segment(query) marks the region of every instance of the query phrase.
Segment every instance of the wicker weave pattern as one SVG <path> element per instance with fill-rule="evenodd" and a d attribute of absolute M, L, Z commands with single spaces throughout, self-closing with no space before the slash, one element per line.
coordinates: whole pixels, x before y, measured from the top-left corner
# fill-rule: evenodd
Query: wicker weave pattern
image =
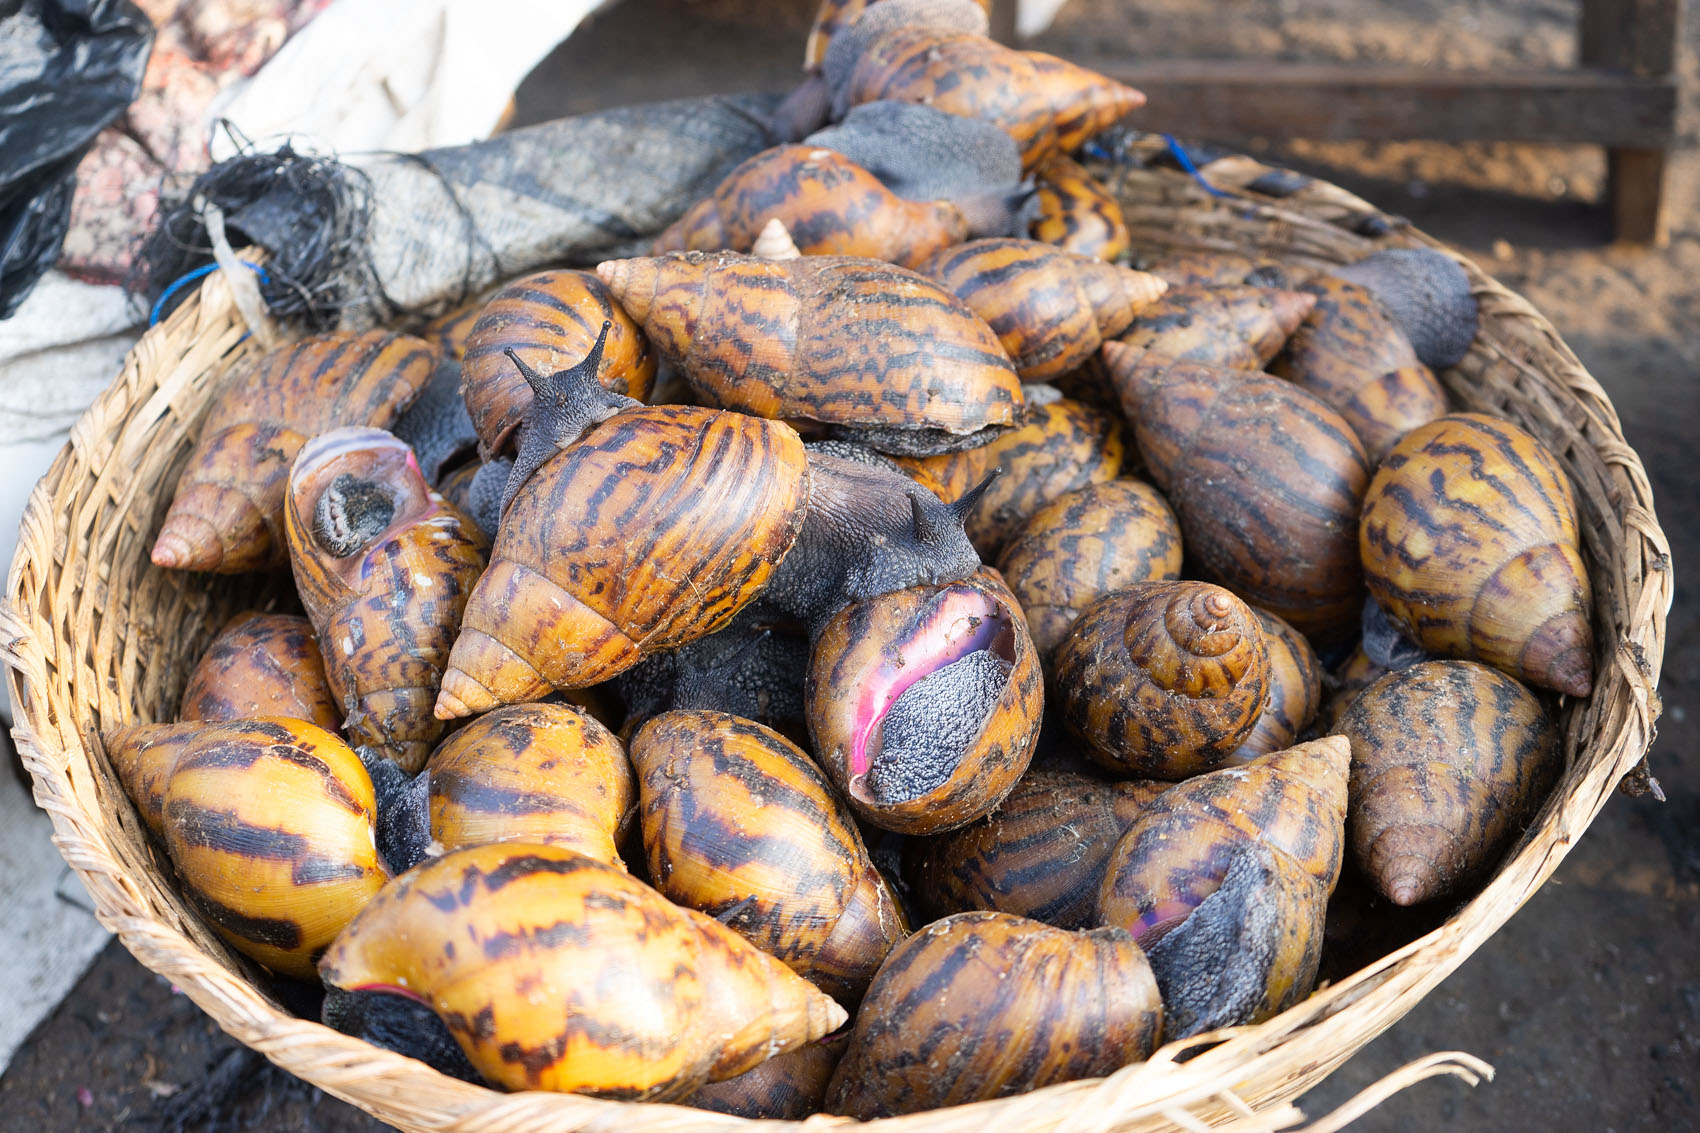
<path fill-rule="evenodd" d="M 183 904 L 108 764 L 98 735 L 123 719 L 172 719 L 190 666 L 229 613 L 268 602 L 288 580 L 210 579 L 154 569 L 147 557 L 200 419 L 229 364 L 258 350 L 217 272 L 190 301 L 141 340 L 115 382 L 86 413 L 27 506 L 0 623 L 17 723 L 13 731 L 62 855 L 81 874 L 105 923 L 144 964 L 178 984 L 227 1031 L 286 1069 L 388 1121 L 413 1130 L 503 1131 L 741 1129 L 752 1123 L 681 1107 L 628 1105 L 562 1095 L 495 1093 L 441 1076 L 421 1065 L 288 1015 L 255 988 L 247 962 L 229 952 Z M 1058 1086 L 1032 1095 L 886 1121 L 881 1128 L 930 1133 L 1072 1130 L 1278 1129 L 1299 1120 L 1290 1103 L 1394 1022 L 1486 940 L 1546 880 L 1622 779 L 1637 767 L 1652 737 L 1672 575 L 1644 469 L 1625 441 L 1610 401 L 1538 312 L 1465 260 L 1481 304 L 1482 330 L 1464 363 L 1442 377 L 1461 405 L 1504 415 L 1540 436 L 1562 459 L 1578 491 L 1586 558 L 1594 576 L 1599 662 L 1595 694 L 1568 713 L 1566 778 L 1522 843 L 1482 893 L 1445 925 L 1264 1024 L 1222 1033 L 1227 1040 L 1182 1063 L 1175 1059 L 1207 1044 L 1197 1037 L 1104 1080 Z M 1434 243 L 1409 228 L 1372 240 L 1341 224 L 1377 214 L 1372 205 L 1319 181 L 1279 201 L 1239 190 L 1269 170 L 1247 158 L 1213 162 L 1204 172 L 1227 197 L 1212 196 L 1183 174 L 1124 168 L 1112 177 L 1138 244 L 1265 251 L 1315 265 L 1353 260 L 1379 247 Z M 1490 1071 L 1474 1059 L 1449 1054 L 1414 1063 L 1313 1129 L 1333 1129 L 1391 1092 L 1435 1072 L 1474 1078 Z M 854 1123 L 820 1116 L 804 1124 L 812 1130 Z"/>

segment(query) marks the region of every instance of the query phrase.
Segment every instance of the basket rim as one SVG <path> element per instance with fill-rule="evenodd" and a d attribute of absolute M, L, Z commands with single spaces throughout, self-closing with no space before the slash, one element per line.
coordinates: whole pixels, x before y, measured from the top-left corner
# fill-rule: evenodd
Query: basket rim
<path fill-rule="evenodd" d="M 1096 1129 L 1158 1119 L 1198 1118 L 1199 1108 L 1251 1119 L 1254 1111 L 1234 1094 L 1234 1085 L 1273 1076 L 1310 1087 L 1401 1016 L 1490 937 L 1549 877 L 1619 783 L 1642 760 L 1654 734 L 1666 622 L 1673 589 L 1668 543 L 1657 522 L 1645 469 L 1626 441 L 1609 398 L 1537 310 L 1461 255 L 1413 228 L 1400 228 L 1378 245 L 1435 247 L 1462 263 L 1478 296 L 1550 341 L 1563 389 L 1603 442 L 1589 442 L 1630 488 L 1619 509 L 1624 533 L 1617 560 L 1639 559 L 1639 591 L 1626 595 L 1631 623 L 1600 666 L 1593 698 L 1610 695 L 1609 741 L 1577 776 L 1574 764 L 1518 847 L 1481 891 L 1438 927 L 1266 1022 L 1169 1043 L 1148 1060 L 1101 1079 L 1061 1084 L 1029 1094 L 878 1121 L 880 1129 L 955 1130 L 1051 1128 L 1081 1120 Z M 675 1105 L 627 1103 L 536 1091 L 506 1094 L 443 1077 L 422 1064 L 280 1011 L 246 979 L 204 952 L 189 936 L 153 915 L 113 850 L 109 832 L 79 801 L 69 775 L 74 759 L 97 759 L 77 720 L 62 718 L 50 690 L 56 640 L 43 612 L 82 580 L 49 585 L 63 533 L 52 508 L 53 489 L 74 473 L 98 477 L 113 464 L 112 425 L 149 410 L 158 398 L 140 375 L 168 355 L 171 343 L 196 333 L 216 312 L 230 320 L 234 302 L 221 272 L 213 272 L 176 312 L 144 334 L 115 380 L 73 427 L 70 439 L 28 499 L 0 613 L 0 653 L 15 714 L 13 736 L 33 781 L 35 801 L 52 819 L 55 845 L 89 890 L 99 918 L 144 965 L 177 984 L 226 1031 L 281 1067 L 384 1120 L 430 1129 L 544 1129 L 629 1122 L 653 1129 L 746 1129 L 747 1120 Z M 1273 224 L 1315 223 L 1315 215 L 1353 209 L 1375 214 L 1374 206 L 1326 182 L 1318 201 L 1272 201 L 1243 187 L 1271 168 L 1244 157 L 1205 194 L 1182 173 L 1146 169 L 1183 203 L 1252 211 Z M 399 1097 L 379 1098 L 368 1086 L 373 1077 L 419 1085 L 441 1104 L 424 1114 Z M 806 1123 L 811 1130 L 856 1123 L 851 1118 L 815 1116 Z M 1368 1034 L 1351 1033 L 1347 1019 L 1380 1021 Z M 1273 1128 L 1269 1112 L 1245 1128 Z"/>

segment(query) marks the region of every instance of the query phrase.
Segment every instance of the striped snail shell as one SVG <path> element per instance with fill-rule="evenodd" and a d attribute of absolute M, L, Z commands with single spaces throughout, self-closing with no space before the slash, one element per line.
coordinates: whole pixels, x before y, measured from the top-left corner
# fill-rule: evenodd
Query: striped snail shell
<path fill-rule="evenodd" d="M 847 1006 L 857 1003 L 887 953 L 909 932 L 891 891 L 870 860 L 847 810 L 837 801 L 826 778 L 799 748 L 764 726 L 719 712 L 669 711 L 647 721 L 632 738 L 631 753 L 641 787 L 643 840 L 651 879 L 669 900 L 707 913 Z"/>
<path fill-rule="evenodd" d="M 1391 671 L 1373 661 L 1360 643 L 1330 674 L 1329 685 L 1332 690 L 1317 719 L 1318 730 L 1325 734 L 1337 734 L 1340 719 L 1360 693 Z"/>
<path fill-rule="evenodd" d="M 1111 850 L 1147 803 L 1169 787 L 1167 783 L 1145 780 L 1111 782 L 1090 774 L 1033 766 L 995 812 L 955 832 L 907 841 L 903 869 L 920 904 L 938 917 L 973 910 L 999 911 L 1068 929 L 1090 928 L 1095 924 L 1098 888 Z"/>
<path fill-rule="evenodd" d="M 250 366 L 230 373 L 201 427 L 195 448 L 179 481 L 172 505 L 151 553 L 153 563 L 164 568 L 232 573 L 279 567 L 288 561 L 283 519 L 285 490 L 292 462 L 309 437 L 342 426 L 388 426 L 429 382 L 438 362 L 438 351 L 424 340 L 382 331 L 313 335 L 267 353 Z"/>
<path fill-rule="evenodd" d="M 676 906 L 620 870 L 561 847 L 502 843 L 458 850 L 415 868 L 384 889 L 335 941 L 318 966 L 326 985 L 350 991 L 403 991 L 432 1005 L 482 1076 L 505 1088 L 580 1092 L 628 1100 L 678 1100 L 708 1081 L 733 1077 L 777 1054 L 825 1036 L 846 1020 L 845 1011 L 783 966 L 707 916 Z"/>
<path fill-rule="evenodd" d="M 1299 288 L 1311 274 L 1295 266 L 1263 258 L 1256 259 L 1230 252 L 1197 250 L 1171 252 L 1148 264 L 1140 265 L 1152 274 L 1164 280 L 1173 288 L 1202 289 L 1233 287 L 1242 285 L 1291 291 Z"/>
<path fill-rule="evenodd" d="M 1263 708 L 1269 684 L 1268 653 L 1256 615 L 1232 593 L 1206 582 L 1146 582 L 1104 595 L 1084 609 L 1052 657 L 1063 723 L 1099 764 L 1119 775 L 1181 780 L 1219 766 L 1246 740 Z"/>
<path fill-rule="evenodd" d="M 313 979 L 315 958 L 384 884 L 390 874 L 376 851 L 374 798 L 370 779 L 354 752 L 336 735 L 302 719 L 274 718 L 232 722 L 126 726 L 106 737 L 111 762 L 148 826 L 164 843 L 188 901 L 232 947 L 276 972 L 300 979 Z"/>
<path fill-rule="evenodd" d="M 1030 516 L 1005 545 L 996 565 L 1023 608 L 1033 640 L 1046 664 L 1082 609 L 1105 593 L 1143 582 L 1179 579 L 1182 563 L 1181 533 L 1173 512 L 1157 490 L 1140 481 L 1124 477 L 1090 485 L 1060 496 Z"/>
<path fill-rule="evenodd" d="M 1069 252 L 1109 262 L 1121 259 L 1130 249 L 1129 235 L 1119 200 L 1083 166 L 1063 154 L 1054 154 L 1033 170 L 1037 186 L 1033 218 L 1027 231 L 1031 237 Z"/>
<path fill-rule="evenodd" d="M 1268 364 L 1309 314 L 1317 300 L 1310 293 L 1241 285 L 1226 287 L 1173 287 L 1142 311 L 1119 339 L 1124 357 L 1144 351 L 1179 361 L 1200 362 L 1235 370 L 1258 371 Z"/>
<path fill-rule="evenodd" d="M 804 66 L 806 70 L 818 70 L 823 63 L 832 40 L 840 32 L 854 25 L 869 6 L 881 0 L 822 0 L 805 44 Z M 987 30 L 990 0 L 975 0 L 982 11 L 982 17 L 975 26 L 982 35 Z"/>
<path fill-rule="evenodd" d="M 1322 696 L 1320 663 L 1308 640 L 1284 620 L 1254 607 L 1252 611 L 1262 627 L 1270 661 L 1270 680 L 1267 700 L 1250 735 L 1227 761 L 1230 765 L 1247 763 L 1258 757 L 1290 747 L 1306 729 L 1320 708 Z"/>
<path fill-rule="evenodd" d="M 334 732 L 344 719 L 327 679 L 319 644 L 307 617 L 244 611 L 232 617 L 211 643 L 189 676 L 178 719 L 224 721 L 273 716 L 300 718 Z"/>
<path fill-rule="evenodd" d="M 1532 816 L 1564 767 L 1558 729 L 1537 698 L 1518 682 L 1490 668 L 1466 661 L 1424 662 L 1383 677 L 1361 693 L 1339 721 L 1338 730 L 1350 742 L 1352 751 L 1350 836 L 1354 860 L 1385 897 L 1402 906 L 1453 894 L 1491 867 Z"/>
<path fill-rule="evenodd" d="M 1089 257 L 1066 252 L 1036 240 L 984 239 L 945 248 L 920 262 L 916 269 L 943 284 L 992 327 L 1023 381 L 1051 381 L 1087 361 L 1104 342 L 1124 332 L 1140 312 L 1159 299 L 1168 286 L 1153 276 Z"/>
<path fill-rule="evenodd" d="M 821 1111 L 832 1073 L 843 1053 L 845 1043 L 842 1038 L 832 1037 L 798 1047 L 772 1058 L 736 1077 L 705 1085 L 678 1104 L 750 1119 L 801 1120 Z"/>
<path fill-rule="evenodd" d="M 998 912 L 970 912 L 948 917 L 917 932 L 891 954 L 873 983 L 829 1088 L 826 1111 L 866 1120 L 1022 1093 L 1056 1083 L 1103 1076 L 1150 1055 L 1162 1030 L 1163 1010 L 1147 958 L 1124 930 L 1108 928 L 1076 933 Z"/>
<path fill-rule="evenodd" d="M 1580 556 L 1575 496 L 1563 467 L 1541 441 L 1514 425 L 1480 413 L 1448 415 L 1413 430 L 1390 451 L 1364 497 L 1358 542 L 1370 593 L 1397 625 L 1426 650 L 1443 656 L 1478 660 L 1536 686 L 1584 697 L 1592 691 L 1594 668 L 1590 579 Z"/>
<path fill-rule="evenodd" d="M 374 748 L 412 773 L 420 768 L 445 728 L 433 714 L 439 679 L 471 591 L 483 569 L 488 544 L 473 523 L 426 484 L 410 448 L 383 430 L 352 428 L 323 433 L 303 446 L 290 473 L 284 523 L 298 592 L 317 632 L 330 686 L 346 715 L 344 726 L 357 745 Z"/>
<path fill-rule="evenodd" d="M 673 253 L 663 257 L 607 261 L 596 269 L 621 304 L 642 326 L 665 360 L 680 370 L 697 393 L 718 406 L 760 416 L 918 434 L 932 431 L 957 439 L 1013 423 L 1023 398 L 1013 367 L 988 326 L 939 285 L 905 269 L 879 261 L 826 255 L 776 261 L 730 253 Z"/>

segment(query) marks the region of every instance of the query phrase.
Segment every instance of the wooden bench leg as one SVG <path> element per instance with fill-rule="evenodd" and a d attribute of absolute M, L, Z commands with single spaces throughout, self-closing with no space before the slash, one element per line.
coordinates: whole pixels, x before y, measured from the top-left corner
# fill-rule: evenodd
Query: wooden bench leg
<path fill-rule="evenodd" d="M 1669 240 L 1668 221 L 1664 207 L 1667 151 L 1660 149 L 1608 149 L 1608 200 L 1614 235 L 1618 241 L 1664 247 Z"/>
<path fill-rule="evenodd" d="M 1585 65 L 1606 67 L 1643 77 L 1664 76 L 1674 74 L 1685 0 L 1583 0 L 1579 28 L 1579 60 Z M 1662 246 L 1668 241 L 1668 228 L 1662 209 L 1667 151 L 1660 149 L 1616 149 L 1608 151 L 1608 201 L 1617 240 Z"/>

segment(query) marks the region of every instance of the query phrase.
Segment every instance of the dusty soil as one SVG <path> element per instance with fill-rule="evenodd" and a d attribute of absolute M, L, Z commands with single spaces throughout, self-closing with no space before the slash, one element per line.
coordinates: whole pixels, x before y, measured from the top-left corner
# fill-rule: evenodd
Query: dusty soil
<path fill-rule="evenodd" d="M 1434 1050 L 1470 1050 L 1497 1066 L 1497 1080 L 1472 1091 L 1453 1081 L 1425 1083 L 1389 1101 L 1354 1127 L 1362 1130 L 1501 1129 L 1675 1130 L 1700 1128 L 1700 828 L 1700 616 L 1694 589 L 1679 587 L 1666 645 L 1659 740 L 1651 760 L 1669 801 L 1615 797 L 1548 885 L 1456 974 L 1301 1104 L 1319 1114 L 1405 1061 Z M 1688 105 L 1684 143 L 1671 176 L 1674 242 L 1663 254 L 1610 247 L 1598 203 L 1604 164 L 1597 150 L 1505 145 L 1268 143 L 1256 149 L 1345 185 L 1472 254 L 1549 316 L 1615 400 L 1628 437 L 1648 466 L 1678 572 L 1686 584 L 1700 555 L 1700 492 L 1690 471 L 1700 400 L 1700 158 Z M 189 1127 L 348 1131 L 382 1128 L 375 1121 L 246 1057 L 188 1002 L 114 944 L 0 1080 L 0 1126 L 49 1130 Z M 1574 3 L 1545 0 L 1217 0 L 1143 0 L 1138 9 L 1112 0 L 1072 0 L 1036 46 L 1059 53 L 1379 59 L 1450 66 L 1561 66 L 1573 58 Z M 521 123 L 619 102 L 789 84 L 811 4 L 730 0 L 626 0 L 558 49 L 520 90 Z M 1699 10 L 1686 27 L 1684 73 L 1693 99 Z M 185 1094 L 212 1073 L 218 1088 Z M 1161 107 L 1149 108 L 1147 124 L 1161 128 Z"/>

